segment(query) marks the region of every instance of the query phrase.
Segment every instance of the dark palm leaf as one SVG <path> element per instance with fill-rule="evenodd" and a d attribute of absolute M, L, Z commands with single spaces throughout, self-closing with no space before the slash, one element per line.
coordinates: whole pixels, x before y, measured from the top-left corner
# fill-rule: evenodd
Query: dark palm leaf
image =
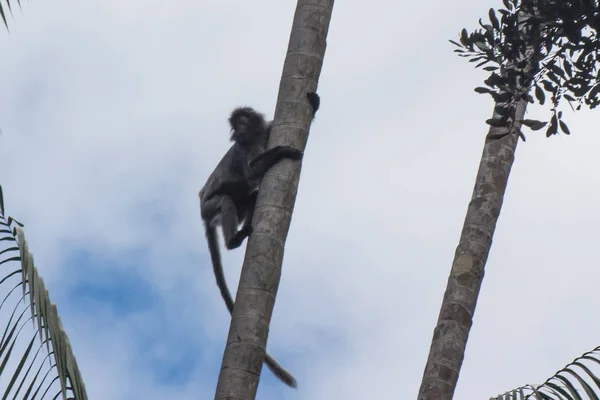
<path fill-rule="evenodd" d="M 558 372 L 541 385 L 527 385 L 510 391 L 496 397 L 490 398 L 490 400 L 523 400 L 527 399 L 554 400 L 600 400 L 600 346 L 577 358 L 572 362 Z"/>
<path fill-rule="evenodd" d="M 0 185 L 0 275 L 0 320 L 4 322 L 5 326 L 0 325 L 0 393 L 3 399 L 65 399 L 88 400 L 83 382 L 67 336 L 57 313 L 56 306 L 51 303 L 43 281 L 34 265 L 33 258 L 30 252 L 19 222 L 11 218 L 5 218 L 4 202 Z"/>
<path fill-rule="evenodd" d="M 14 0 L 12 0 L 13 3 L 11 4 L 11 0 L 0 0 L 0 17 L 6 28 L 8 28 L 7 19 L 6 17 L 8 13 L 12 15 L 12 5 L 14 5 Z M 20 9 L 20 0 L 16 0 L 16 2 Z"/>

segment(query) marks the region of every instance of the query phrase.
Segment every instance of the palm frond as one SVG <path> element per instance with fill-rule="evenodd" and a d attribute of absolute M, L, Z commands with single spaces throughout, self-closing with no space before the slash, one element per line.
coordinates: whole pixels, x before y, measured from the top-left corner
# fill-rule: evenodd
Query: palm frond
<path fill-rule="evenodd" d="M 527 385 L 507 392 L 496 397 L 490 398 L 490 400 L 524 400 L 528 399 L 553 400 L 596 400 L 600 399 L 600 346 L 577 358 L 540 385 Z"/>
<path fill-rule="evenodd" d="M 7 18 L 6 20 L 7 11 L 12 17 L 12 9 L 11 0 L 0 0 L 0 18 L 2 18 L 2 20 L 6 28 L 8 29 Z M 17 4 L 18 4 L 19 8 L 21 7 L 20 0 L 16 0 Z M 3 2 L 7 4 L 3 5 Z M 14 0 L 13 0 L 13 4 L 14 4 Z"/>
<path fill-rule="evenodd" d="M 2 399 L 35 399 L 56 398 L 80 400 L 87 400 L 86 390 L 69 341 L 57 312 L 56 305 L 52 304 L 43 280 L 39 275 L 25 238 L 21 223 L 11 218 L 5 218 L 4 204 L 1 185 L 0 187 L 0 265 L 3 272 L 0 276 L 0 320 L 6 324 L 3 328 L 0 323 L 0 391 L 3 395 Z M 29 325 L 30 320 L 33 326 Z"/>

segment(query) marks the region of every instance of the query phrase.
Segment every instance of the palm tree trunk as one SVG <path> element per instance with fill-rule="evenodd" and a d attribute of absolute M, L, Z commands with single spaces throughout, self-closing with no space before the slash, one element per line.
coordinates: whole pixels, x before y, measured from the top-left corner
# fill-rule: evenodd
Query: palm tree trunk
<path fill-rule="evenodd" d="M 469 204 L 463 228 L 452 266 L 430 350 L 418 398 L 420 400 L 452 400 L 458 378 L 475 309 L 484 274 L 484 269 L 491 246 L 493 236 L 502 205 L 504 196 L 519 136 L 514 132 L 501 139 L 486 140 L 472 198 Z M 517 120 L 522 120 L 526 109 L 526 101 L 521 101 L 517 106 L 515 116 Z M 498 128 L 490 127 L 488 138 L 506 132 L 506 128 Z"/>
<path fill-rule="evenodd" d="M 520 131 L 527 105 L 524 99 L 515 104 L 514 124 L 510 133 L 503 137 L 497 138 L 508 132 L 509 127 L 491 127 L 487 135 L 471 201 L 468 208 L 460 239 L 456 251 L 438 319 L 417 400 L 452 400 L 461 367 L 477 301 L 483 278 L 485 265 L 489 254 L 496 225 L 501 209 L 511 169 L 513 164 Z M 539 35 L 539 30 L 526 31 L 524 23 L 522 33 L 529 38 L 530 45 L 523 59 L 528 61 L 524 72 L 531 71 L 539 64 L 535 44 Z M 525 23 L 528 16 L 521 13 L 520 20 Z M 520 91 L 526 85 L 514 89 Z M 501 117 L 494 112 L 493 118 Z"/>
<path fill-rule="evenodd" d="M 285 241 L 288 233 L 300 175 L 301 163 L 284 161 L 274 166 L 265 176 L 260 186 L 255 213 L 252 222 L 254 230 L 248 241 L 229 332 L 215 395 L 215 399 L 226 400 L 241 399 L 250 400 L 255 398 L 265 353 L 270 321 L 280 280 Z M 321 70 L 326 46 L 326 41 L 334 0 L 298 0 L 280 85 L 269 148 L 279 145 L 288 145 L 304 150 L 312 116 L 312 110 L 305 95 L 315 90 Z"/>

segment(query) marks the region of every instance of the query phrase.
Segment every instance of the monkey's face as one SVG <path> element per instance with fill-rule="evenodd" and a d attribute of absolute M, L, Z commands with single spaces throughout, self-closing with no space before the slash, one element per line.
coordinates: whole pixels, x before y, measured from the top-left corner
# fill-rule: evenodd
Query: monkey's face
<path fill-rule="evenodd" d="M 247 117 L 241 116 L 232 122 L 231 136 L 231 140 L 243 144 L 250 143 L 251 139 L 252 131 L 250 121 Z"/>
<path fill-rule="evenodd" d="M 250 121 L 248 117 L 244 116 L 240 116 L 235 120 L 233 122 L 232 131 L 235 132 L 242 133 L 248 131 L 248 127 L 250 126 Z"/>
<path fill-rule="evenodd" d="M 251 109 L 247 108 L 243 108 L 241 109 L 236 109 L 229 120 L 231 127 L 231 140 L 244 145 L 254 144 L 265 127 L 264 117 Z"/>

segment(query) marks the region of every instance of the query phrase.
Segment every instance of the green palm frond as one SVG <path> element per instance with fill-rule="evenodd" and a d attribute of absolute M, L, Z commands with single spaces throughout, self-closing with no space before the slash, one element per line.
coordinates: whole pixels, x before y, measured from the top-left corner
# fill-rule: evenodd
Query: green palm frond
<path fill-rule="evenodd" d="M 87 394 L 69 340 L 58 315 L 56 306 L 50 302 L 48 292 L 36 268 L 23 233 L 22 224 L 11 218 L 5 218 L 5 213 L 1 185 L 0 187 L 0 267 L 0 321 L 5 323 L 0 325 L 0 393 L 3 399 L 61 399 L 87 400 Z M 30 320 L 33 325 L 33 330 L 29 324 Z"/>
<path fill-rule="evenodd" d="M 527 385 L 510 391 L 496 397 L 490 398 L 490 400 L 523 400 L 527 399 L 534 400 L 540 399 L 541 400 L 596 400 L 600 399 L 600 346 L 577 358 L 546 381 L 540 385 Z"/>
<path fill-rule="evenodd" d="M 0 16 L 7 29 L 8 29 L 7 19 L 6 18 L 7 12 L 12 15 L 12 9 L 11 0 L 0 0 Z M 20 0 L 16 0 L 17 4 L 18 4 L 19 8 L 21 7 Z M 13 0 L 13 4 L 14 4 L 14 0 Z M 2 4 L 5 3 L 5 5 Z"/>

